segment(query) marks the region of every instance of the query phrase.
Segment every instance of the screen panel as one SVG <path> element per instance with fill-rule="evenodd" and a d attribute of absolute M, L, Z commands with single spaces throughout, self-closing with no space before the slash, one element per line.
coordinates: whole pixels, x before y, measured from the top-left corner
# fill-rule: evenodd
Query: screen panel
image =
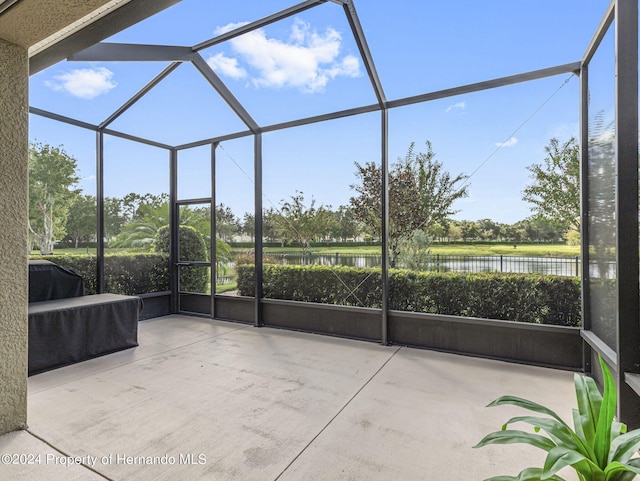
<path fill-rule="evenodd" d="M 616 222 L 615 218 L 616 186 L 615 129 L 615 72 L 614 23 L 610 27 L 589 65 L 589 125 L 588 152 L 589 260 L 589 296 L 592 331 L 612 348 L 616 348 L 617 327 L 616 322 L 617 313 L 616 290 L 617 277 L 616 268 Z"/>

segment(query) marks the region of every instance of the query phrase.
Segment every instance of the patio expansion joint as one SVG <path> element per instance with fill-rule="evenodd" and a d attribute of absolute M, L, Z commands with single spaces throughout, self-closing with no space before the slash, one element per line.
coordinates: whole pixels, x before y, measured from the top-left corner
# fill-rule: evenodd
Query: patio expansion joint
<path fill-rule="evenodd" d="M 62 456 L 67 458 L 71 458 L 75 457 L 54 445 L 42 437 L 36 434 L 29 429 L 24 429 L 27 433 L 37 440 L 43 443 L 49 447 L 54 450 Z M 117 481 L 112 478 L 108 477 L 94 468 L 82 462 L 77 464 L 92 472 L 107 481 Z"/>
<path fill-rule="evenodd" d="M 362 385 L 325 425 L 316 433 L 313 437 L 274 479 L 274 481 L 278 481 L 287 471 L 302 455 L 323 433 L 341 414 L 359 395 L 369 384 L 387 365 L 404 346 L 398 346 L 382 364 Z"/>

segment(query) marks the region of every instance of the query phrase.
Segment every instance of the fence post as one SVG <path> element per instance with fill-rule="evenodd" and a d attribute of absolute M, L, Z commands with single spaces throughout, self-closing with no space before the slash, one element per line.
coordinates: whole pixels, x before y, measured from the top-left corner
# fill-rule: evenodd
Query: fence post
<path fill-rule="evenodd" d="M 436 254 L 436 272 L 440 272 L 440 254 Z"/>
<path fill-rule="evenodd" d="M 503 273 L 503 255 L 500 255 L 500 272 Z"/>
<path fill-rule="evenodd" d="M 575 259 L 576 277 L 579 277 L 579 260 L 580 260 L 579 256 L 576 256 Z"/>
<path fill-rule="evenodd" d="M 339 252 L 336 252 L 335 257 L 335 264 L 336 266 L 339 265 Z"/>

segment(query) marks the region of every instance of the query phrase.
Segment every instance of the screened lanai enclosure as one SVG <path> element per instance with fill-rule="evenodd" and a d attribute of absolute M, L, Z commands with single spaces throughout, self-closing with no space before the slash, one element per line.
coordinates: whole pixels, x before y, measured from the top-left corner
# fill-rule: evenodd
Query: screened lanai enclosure
<path fill-rule="evenodd" d="M 32 143 L 60 146 L 77 160 L 77 188 L 87 204 L 91 229 L 81 270 L 87 284 L 93 291 L 140 295 L 145 303 L 143 317 L 185 313 L 250 324 L 314 332 L 390 344 L 420 347 L 530 364 L 590 372 L 599 353 L 614 370 L 620 397 L 619 416 L 629 424 L 640 424 L 640 376 L 638 186 L 638 4 L 634 0 L 553 2 L 459 1 L 425 7 L 428 17 L 412 15 L 412 1 L 309 0 L 296 4 L 282 0 L 229 2 L 185 0 L 55 65 L 32 57 L 30 125 Z M 528 276 L 490 272 L 476 276 L 424 272 L 419 261 L 420 235 L 408 247 L 397 245 L 408 221 L 402 209 L 420 195 L 395 179 L 406 165 L 438 165 L 463 192 L 448 209 L 446 219 L 424 216 L 410 228 L 418 232 L 451 219 L 489 219 L 512 224 L 532 214 L 522 202 L 522 190 L 531 182 L 529 165 L 543 162 L 550 140 L 567 143 L 573 138 L 579 147 L 581 175 L 579 276 Z M 342 266 L 339 253 L 325 250 L 322 264 L 307 260 L 314 252 L 312 241 L 331 246 L 366 245 L 366 263 Z M 301 258 L 297 266 L 283 261 L 294 250 Z"/>

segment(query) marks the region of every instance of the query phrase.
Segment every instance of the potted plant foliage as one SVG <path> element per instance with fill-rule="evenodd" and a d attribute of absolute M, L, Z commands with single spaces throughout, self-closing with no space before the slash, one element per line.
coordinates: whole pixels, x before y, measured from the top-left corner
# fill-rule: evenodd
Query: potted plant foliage
<path fill-rule="evenodd" d="M 569 465 L 575 470 L 580 481 L 632 481 L 640 471 L 640 458 L 631 459 L 640 447 L 640 429 L 628 432 L 625 424 L 614 420 L 617 401 L 614 380 L 604 361 L 600 358 L 604 381 L 604 391 L 601 395 L 593 378 L 575 373 L 574 380 L 578 408 L 573 410 L 573 429 L 551 410 L 539 404 L 515 396 L 502 396 L 487 406 L 514 405 L 544 416 L 520 416 L 510 419 L 502 426 L 502 430 L 489 434 L 474 447 L 478 448 L 492 444 L 524 443 L 542 449 L 548 453 L 543 467 L 532 467 L 524 469 L 516 476 L 495 476 L 484 481 L 566 481 L 556 473 Z M 533 432 L 508 428 L 515 423 L 525 423 L 533 426 Z"/>

